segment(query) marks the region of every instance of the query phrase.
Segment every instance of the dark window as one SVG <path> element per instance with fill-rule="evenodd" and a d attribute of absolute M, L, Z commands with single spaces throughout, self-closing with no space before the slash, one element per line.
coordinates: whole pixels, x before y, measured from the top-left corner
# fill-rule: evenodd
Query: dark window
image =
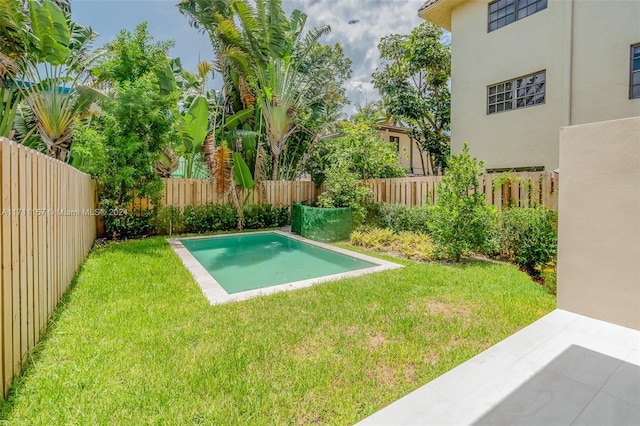
<path fill-rule="evenodd" d="M 389 138 L 389 142 L 395 145 L 398 152 L 399 152 L 400 138 L 397 136 L 390 136 Z"/>
<path fill-rule="evenodd" d="M 497 0 L 490 3 L 488 7 L 488 32 L 491 32 L 532 14 L 547 8 L 547 0 Z"/>
<path fill-rule="evenodd" d="M 532 74 L 495 84 L 487 87 L 487 113 L 492 114 L 545 103 L 546 83 L 546 71 L 541 71 Z"/>
<path fill-rule="evenodd" d="M 631 46 L 631 63 L 630 86 L 630 98 L 640 98 L 640 43 L 635 45 Z"/>
<path fill-rule="evenodd" d="M 514 167 L 508 168 L 510 167 L 498 168 L 490 168 L 486 169 L 486 173 L 508 173 L 531 172 L 540 172 L 545 170 L 545 166 L 527 166 L 525 167 Z"/>

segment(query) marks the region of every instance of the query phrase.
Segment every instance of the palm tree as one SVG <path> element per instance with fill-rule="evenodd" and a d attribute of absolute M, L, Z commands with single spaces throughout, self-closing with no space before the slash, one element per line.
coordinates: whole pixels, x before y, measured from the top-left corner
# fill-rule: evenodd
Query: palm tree
<path fill-rule="evenodd" d="M 296 70 L 291 64 L 287 65 L 284 60 L 275 60 L 266 67 L 258 70 L 258 80 L 262 90 L 258 103 L 265 123 L 267 139 L 271 153 L 272 169 L 272 180 L 279 179 L 279 164 L 280 156 L 286 146 L 289 137 L 299 131 L 302 125 L 299 119 L 301 113 L 318 101 L 307 96 L 308 89 L 313 83 L 313 78 Z"/>
<path fill-rule="evenodd" d="M 89 84 L 91 76 L 86 72 L 99 54 L 89 54 L 89 48 L 97 33 L 72 21 L 68 2 L 45 0 L 41 3 L 34 0 L 28 2 L 29 14 L 28 19 L 21 2 L 13 0 L 2 0 L 0 11 L 1 17 L 12 17 L 7 22 L 20 24 L 18 36 L 9 26 L 3 26 L 4 30 L 0 31 L 2 43 L 13 46 L 13 50 L 7 50 L 11 56 L 0 57 L 0 63 L 8 57 L 14 61 L 15 65 L 13 74 L 9 75 L 5 66 L 4 83 L 10 78 L 13 90 L 17 91 L 28 107 L 33 117 L 34 128 L 25 130 L 23 142 L 34 132 L 40 137 L 46 149 L 47 154 L 63 161 L 68 160 L 72 140 L 71 125 L 75 117 L 86 112 L 90 105 L 105 95 Z M 5 132 L 9 119 L 2 125 Z"/>

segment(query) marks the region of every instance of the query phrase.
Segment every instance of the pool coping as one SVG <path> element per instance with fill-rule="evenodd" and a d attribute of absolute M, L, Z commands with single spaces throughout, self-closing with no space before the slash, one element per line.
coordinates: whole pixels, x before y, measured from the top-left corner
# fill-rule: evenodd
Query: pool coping
<path fill-rule="evenodd" d="M 382 271 L 402 268 L 402 265 L 369 256 L 323 243 L 307 239 L 294 234 L 277 230 L 251 232 L 246 234 L 258 234 L 273 233 L 345 255 L 372 263 L 376 265 L 368 268 L 283 284 L 231 294 L 227 293 L 212 275 L 207 271 L 181 242 L 181 240 L 187 240 L 226 237 L 239 234 L 224 234 L 179 238 L 166 238 L 169 244 L 198 284 L 206 298 L 213 305 L 245 300 L 256 297 L 309 287 L 316 284 L 365 275 Z"/>

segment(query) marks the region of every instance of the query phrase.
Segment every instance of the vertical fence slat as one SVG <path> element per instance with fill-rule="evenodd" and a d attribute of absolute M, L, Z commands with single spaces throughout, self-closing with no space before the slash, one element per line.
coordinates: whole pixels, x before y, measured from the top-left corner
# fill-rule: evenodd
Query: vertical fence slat
<path fill-rule="evenodd" d="M 0 342 L 0 382 L 5 397 L 13 378 L 19 371 L 29 352 L 37 343 L 50 315 L 69 285 L 78 267 L 84 259 L 96 237 L 96 219 L 88 213 L 96 207 L 95 184 L 90 177 L 61 162 L 44 156 L 0 137 L 0 205 L 2 212 L 0 219 L 0 279 L 2 286 L 0 293 L 0 327 L 2 331 Z"/>
<path fill-rule="evenodd" d="M 26 178 L 27 173 L 26 168 L 26 152 L 23 145 L 18 145 L 18 184 L 21 188 L 18 197 L 19 247 L 19 305 L 20 313 L 19 317 L 20 339 L 20 349 L 23 362 L 28 350 L 28 339 L 27 308 L 28 304 L 27 291 L 27 271 L 26 266 L 27 249 L 26 245 L 27 241 L 26 210 L 26 202 L 27 194 L 25 189 L 28 189 Z"/>
<path fill-rule="evenodd" d="M 2 235 L 0 239 L 1 270 L 2 292 L 2 340 L 0 344 L 2 348 L 2 379 L 3 395 L 5 395 L 11 383 L 13 375 L 13 340 L 12 311 L 13 307 L 12 288 L 12 279 L 11 234 L 12 230 L 11 213 L 11 180 L 12 172 L 11 168 L 10 147 L 8 143 L 0 143 L 0 163 L 2 167 L 0 171 L 0 202 L 2 210 L 1 223 Z"/>
<path fill-rule="evenodd" d="M 18 154 L 18 147 L 13 143 L 10 147 L 12 168 L 10 181 L 11 185 L 11 249 L 10 247 L 12 260 L 11 263 L 12 276 L 11 280 L 12 294 L 12 314 L 13 340 L 12 344 L 13 352 L 13 372 L 17 371 L 20 365 L 21 358 L 20 345 L 20 316 L 19 291 L 20 287 L 19 264 L 19 219 L 17 214 L 19 205 L 18 199 L 19 189 Z"/>
<path fill-rule="evenodd" d="M 35 343 L 35 317 L 34 302 L 35 298 L 34 289 L 34 271 L 33 267 L 34 255 L 33 251 L 34 247 L 33 242 L 34 231 L 33 226 L 33 197 L 34 191 L 31 190 L 26 193 L 25 215 L 26 225 L 26 262 L 27 284 L 26 294 L 27 296 L 27 345 L 30 349 Z M 27 156 L 25 152 L 26 167 L 25 172 L 27 188 L 34 188 L 33 181 L 33 164 L 34 156 Z"/>

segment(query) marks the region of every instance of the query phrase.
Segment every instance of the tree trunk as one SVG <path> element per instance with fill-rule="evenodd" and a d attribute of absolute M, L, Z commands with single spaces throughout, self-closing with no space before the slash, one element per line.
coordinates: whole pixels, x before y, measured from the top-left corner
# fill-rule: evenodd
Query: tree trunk
<path fill-rule="evenodd" d="M 424 176 L 427 176 L 427 171 L 425 167 L 425 165 L 423 153 L 424 152 L 421 148 L 420 144 L 418 140 L 414 140 L 415 143 L 418 149 L 418 151 L 420 155 L 421 164 Z"/>
<path fill-rule="evenodd" d="M 279 155 L 273 154 L 272 155 L 272 180 L 278 180 L 279 164 Z"/>
<path fill-rule="evenodd" d="M 233 204 L 238 216 L 237 223 L 237 229 L 241 230 L 244 228 L 245 222 L 243 207 L 239 199 L 238 193 L 238 189 L 236 185 L 232 184 L 230 191 L 231 192 L 232 204 Z"/>

